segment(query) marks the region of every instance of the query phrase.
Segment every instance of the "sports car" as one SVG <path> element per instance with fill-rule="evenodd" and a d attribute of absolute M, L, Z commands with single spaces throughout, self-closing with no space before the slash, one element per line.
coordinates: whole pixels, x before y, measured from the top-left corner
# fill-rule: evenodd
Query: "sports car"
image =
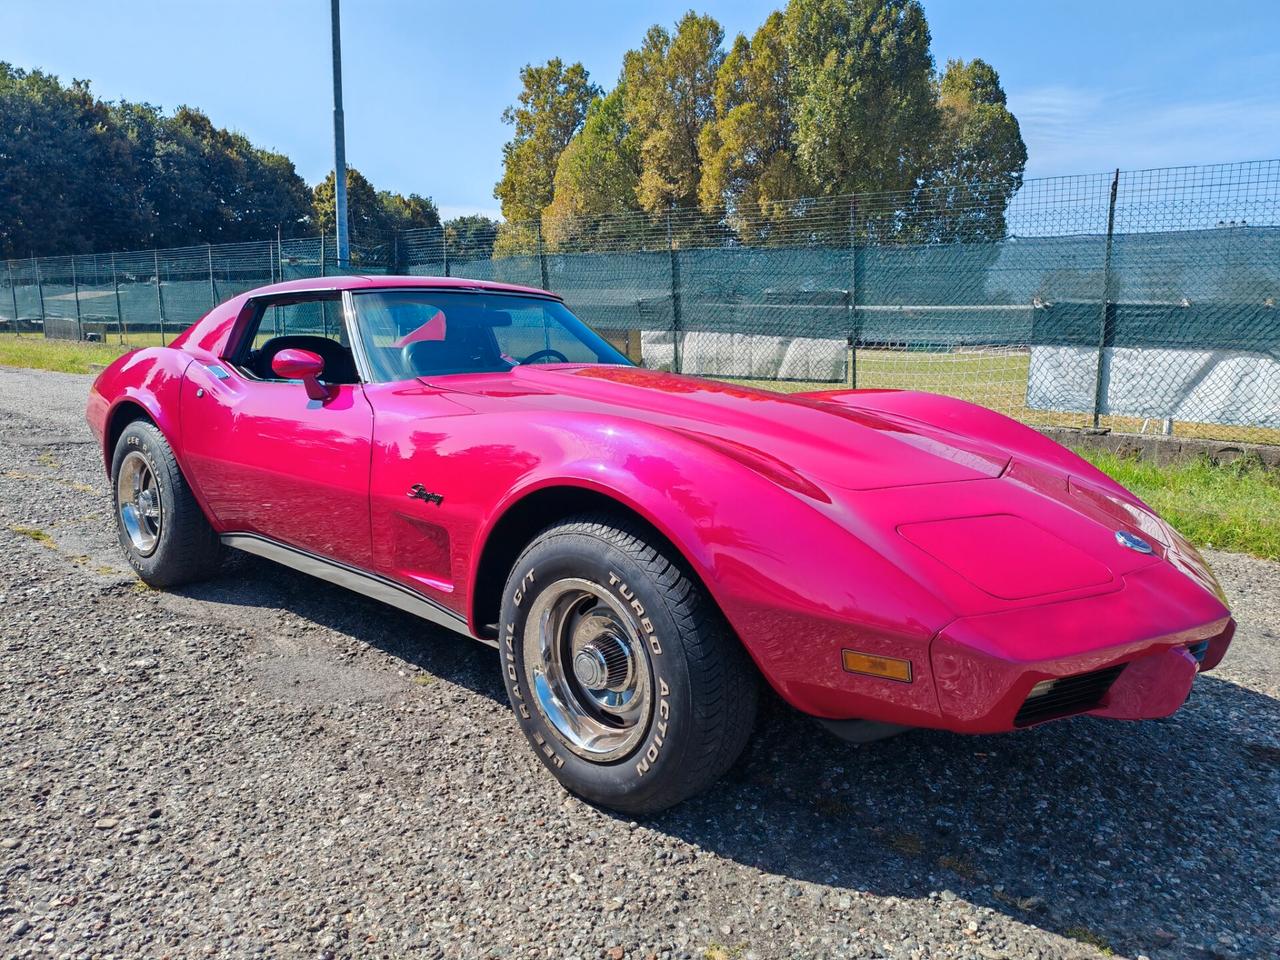
<path fill-rule="evenodd" d="M 1187 699 L 1196 675 L 1218 664 L 1235 626 L 1214 575 L 1193 547 L 1138 498 L 1069 451 L 1019 422 L 958 399 L 911 391 L 843 390 L 787 395 L 638 367 L 547 291 L 453 278 L 348 276 L 290 282 L 253 290 L 216 307 L 167 346 L 137 350 L 112 363 L 92 385 L 86 418 L 101 442 L 122 550 L 143 581 L 164 588 L 215 574 L 226 547 L 264 556 L 494 646 L 516 721 L 539 759 L 567 789 L 595 803 L 634 813 L 660 811 L 709 786 L 731 766 L 748 741 L 763 683 L 793 707 L 855 742 L 918 727 L 979 734 L 1011 731 L 1078 714 L 1131 720 L 1169 716 Z"/>

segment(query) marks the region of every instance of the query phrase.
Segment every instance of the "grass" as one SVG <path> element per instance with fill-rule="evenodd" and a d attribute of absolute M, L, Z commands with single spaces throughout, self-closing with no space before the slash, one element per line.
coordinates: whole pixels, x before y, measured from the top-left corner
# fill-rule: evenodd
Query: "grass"
<path fill-rule="evenodd" d="M 1093 425 L 1090 414 L 1070 413 L 1029 408 L 1025 403 L 1030 365 L 1030 353 L 1022 349 L 980 349 L 930 352 L 883 349 L 862 349 L 856 354 L 857 385 L 859 389 L 910 389 L 949 395 L 990 408 L 1035 426 L 1084 427 Z M 1177 436 L 1235 442 L 1280 443 L 1280 430 L 1178 421 L 1175 426 Z M 850 385 L 826 382 L 753 380 L 724 378 L 743 385 L 788 393 L 846 389 Z M 1153 424 L 1138 417 L 1105 416 L 1101 423 L 1114 431 L 1136 433 Z"/>
<path fill-rule="evenodd" d="M 41 529 L 19 526 L 14 526 L 10 528 L 13 533 L 49 547 L 53 547 L 53 538 L 45 531 Z"/>
<path fill-rule="evenodd" d="M 37 334 L 21 334 L 5 333 L 0 335 L 0 365 L 69 373 L 91 373 L 90 364 L 108 364 L 133 347 L 116 343 L 96 343 L 61 340 L 48 340 Z"/>
<path fill-rule="evenodd" d="M 1215 463 L 1207 458 L 1180 464 L 1160 464 L 1106 452 L 1081 450 L 1080 454 L 1143 499 L 1197 546 L 1247 553 L 1264 559 L 1280 560 L 1280 472 L 1267 470 L 1257 458 L 1244 457 L 1229 463 Z"/>
<path fill-rule="evenodd" d="M 1105 956 L 1114 956 L 1114 950 L 1105 937 L 1083 926 L 1072 926 L 1063 931 L 1064 936 L 1095 948 Z"/>

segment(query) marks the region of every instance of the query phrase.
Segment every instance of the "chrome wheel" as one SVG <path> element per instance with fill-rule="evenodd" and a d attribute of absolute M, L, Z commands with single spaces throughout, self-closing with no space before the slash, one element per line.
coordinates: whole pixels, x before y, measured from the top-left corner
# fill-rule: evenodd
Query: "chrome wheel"
<path fill-rule="evenodd" d="M 142 453 L 136 450 L 128 453 L 121 464 L 116 483 L 116 497 L 120 521 L 134 548 L 144 556 L 150 555 L 156 548 L 159 540 L 163 518 L 160 493 L 150 464 Z"/>
<path fill-rule="evenodd" d="M 565 745 L 578 755 L 597 763 L 625 757 L 645 737 L 651 714 L 651 685 L 649 664 L 643 643 L 622 601 L 600 585 L 587 580 L 574 578 L 557 581 L 537 595 L 531 607 L 523 640 L 525 674 L 540 712 Z"/>

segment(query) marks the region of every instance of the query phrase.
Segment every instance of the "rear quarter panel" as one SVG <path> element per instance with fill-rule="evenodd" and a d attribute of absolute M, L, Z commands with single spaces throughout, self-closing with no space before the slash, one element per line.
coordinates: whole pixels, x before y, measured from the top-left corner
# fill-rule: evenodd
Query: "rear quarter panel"
<path fill-rule="evenodd" d="M 105 469 L 110 472 L 112 457 L 112 431 L 122 417 L 131 412 L 130 407 L 141 408 L 160 430 L 174 451 L 179 463 L 183 462 L 179 414 L 180 388 L 185 370 L 193 358 L 183 351 L 165 346 L 134 351 L 117 359 L 98 376 L 91 387 L 86 409 L 86 419 L 101 445 Z"/>

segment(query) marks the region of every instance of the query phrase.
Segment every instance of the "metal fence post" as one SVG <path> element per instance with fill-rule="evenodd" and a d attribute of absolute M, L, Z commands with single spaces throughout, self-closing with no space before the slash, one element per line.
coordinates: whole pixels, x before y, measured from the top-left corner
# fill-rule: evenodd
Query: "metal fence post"
<path fill-rule="evenodd" d="M 78 279 L 74 254 L 71 258 L 71 269 L 73 285 L 73 292 L 76 315 L 77 333 L 77 340 L 84 340 L 84 336 L 81 312 Z"/>
<path fill-rule="evenodd" d="M 207 244 L 208 264 L 208 271 L 211 299 L 211 307 L 217 306 L 218 301 L 215 283 L 212 248 L 212 243 Z"/>
<path fill-rule="evenodd" d="M 856 196 L 849 201 L 849 230 L 850 272 L 849 287 L 846 294 L 849 328 L 848 340 L 850 389 L 857 389 L 857 351 L 860 339 L 860 328 L 857 312 L 858 290 L 860 284 L 859 271 L 859 255 L 856 228 Z"/>
<path fill-rule="evenodd" d="M 679 261 L 674 242 L 670 208 L 667 213 L 666 228 L 671 281 L 673 353 L 672 370 L 677 373 L 682 372 L 682 306 Z"/>
<path fill-rule="evenodd" d="M 319 250 L 319 258 L 320 276 L 323 277 L 326 275 L 326 266 L 325 261 L 326 257 L 325 244 L 325 237 L 322 232 L 319 239 L 320 243 Z"/>
<path fill-rule="evenodd" d="M 122 344 L 126 343 L 127 331 L 127 325 L 122 308 L 118 281 L 118 277 L 114 252 L 111 257 L 112 282 L 117 314 L 118 328 L 118 335 Z"/>
<path fill-rule="evenodd" d="M 162 292 L 162 284 L 159 259 L 158 250 L 153 250 L 154 256 L 157 302 L 160 330 L 162 346 L 166 345 L 166 338 L 164 308 Z"/>
<path fill-rule="evenodd" d="M 45 301 L 43 293 L 42 274 L 40 269 L 39 258 L 32 258 L 36 274 L 38 294 L 39 298 L 42 329 L 46 320 L 46 312 Z"/>
<path fill-rule="evenodd" d="M 450 277 L 449 248 L 449 242 L 448 231 L 442 229 L 442 245 L 443 267 L 444 277 Z"/>
<path fill-rule="evenodd" d="M 12 262 L 6 259 L 6 265 L 10 289 L 13 308 L 13 322 L 15 335 L 21 336 L 18 312 L 18 308 L 16 296 L 16 285 L 12 270 Z"/>
<path fill-rule="evenodd" d="M 540 268 L 541 289 L 549 289 L 549 283 L 548 270 L 540 220 L 535 222 L 537 242 L 537 246 Z"/>
<path fill-rule="evenodd" d="M 1099 332 L 1095 381 L 1095 393 L 1093 411 L 1093 428 L 1097 430 L 1100 426 L 1100 416 L 1106 390 L 1105 363 L 1105 352 L 1114 314 L 1112 273 L 1111 267 L 1115 212 L 1120 172 L 1117 167 L 1113 176 L 1110 191 L 1102 280 L 1102 305 Z"/>

